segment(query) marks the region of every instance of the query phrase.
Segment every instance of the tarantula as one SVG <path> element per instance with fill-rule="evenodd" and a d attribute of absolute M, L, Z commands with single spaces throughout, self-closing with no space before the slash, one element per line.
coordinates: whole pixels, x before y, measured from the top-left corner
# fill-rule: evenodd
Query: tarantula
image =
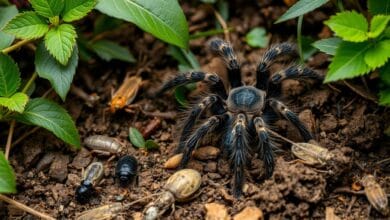
<path fill-rule="evenodd" d="M 202 81 L 208 86 L 210 93 L 194 106 L 184 123 L 176 153 L 184 153 L 180 166 L 182 168 L 186 166 L 192 153 L 198 146 L 202 138 L 208 134 L 218 134 L 224 151 L 228 155 L 233 175 L 233 195 L 238 198 L 242 193 L 242 188 L 244 181 L 244 169 L 248 164 L 252 155 L 257 154 L 264 164 L 266 178 L 271 177 L 274 169 L 274 163 L 273 144 L 267 131 L 268 127 L 272 122 L 270 115 L 279 115 L 291 122 L 299 131 L 301 135 L 306 142 L 314 138 L 295 114 L 281 102 L 273 98 L 277 92 L 271 90 L 279 89 L 275 85 L 280 84 L 284 79 L 293 78 L 302 78 L 323 79 L 316 72 L 308 68 L 294 65 L 289 67 L 270 76 L 270 67 L 280 56 L 296 57 L 297 52 L 294 46 L 288 43 L 282 43 L 274 46 L 266 51 L 256 69 L 256 85 L 245 85 L 241 80 L 240 65 L 231 45 L 218 38 L 210 41 L 209 45 L 211 50 L 219 54 L 226 62 L 230 88 L 227 92 L 221 78 L 216 74 L 205 73 L 200 71 L 188 72 L 177 76 L 164 84 L 159 91 L 158 95 L 176 86 Z M 206 120 L 206 112 L 212 115 Z M 203 119 L 203 123 L 200 124 L 196 122 Z"/>

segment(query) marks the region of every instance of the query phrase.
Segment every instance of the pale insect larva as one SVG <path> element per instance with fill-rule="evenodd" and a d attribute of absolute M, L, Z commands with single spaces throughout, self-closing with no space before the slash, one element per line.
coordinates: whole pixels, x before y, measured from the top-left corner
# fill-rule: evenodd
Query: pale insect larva
<path fill-rule="evenodd" d="M 103 154 L 116 154 L 121 152 L 122 148 L 122 146 L 120 142 L 116 139 L 111 137 L 100 135 L 95 135 L 87 137 L 84 141 L 84 144 L 90 149 L 95 152 Z"/>

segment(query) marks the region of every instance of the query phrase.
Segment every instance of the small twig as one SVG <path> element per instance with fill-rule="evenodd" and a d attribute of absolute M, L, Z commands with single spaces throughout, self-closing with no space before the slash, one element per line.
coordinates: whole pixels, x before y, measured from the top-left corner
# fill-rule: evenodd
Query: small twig
<path fill-rule="evenodd" d="M 10 124 L 9 132 L 8 134 L 7 141 L 5 149 L 5 158 L 8 160 L 9 155 L 12 142 L 12 139 L 15 127 L 16 121 L 14 120 L 12 120 Z"/>
<path fill-rule="evenodd" d="M 40 127 L 34 127 L 34 128 L 27 132 L 26 132 L 15 141 L 12 143 L 11 148 L 15 146 L 21 142 L 23 140 L 29 136 L 37 131 Z"/>
<path fill-rule="evenodd" d="M 341 93 L 341 90 L 340 90 L 331 84 L 329 83 L 325 84 L 333 90 L 337 92 L 337 93 Z"/>
<path fill-rule="evenodd" d="M 18 208 L 40 218 L 45 219 L 51 220 L 55 220 L 55 218 L 53 218 L 50 216 L 44 213 L 39 212 L 27 206 L 12 199 L 4 195 L 0 194 L 0 200 L 2 200 Z"/>
<path fill-rule="evenodd" d="M 344 216 L 347 217 L 349 214 L 352 208 L 354 203 L 356 202 L 357 198 L 357 197 L 355 194 L 354 197 L 353 195 L 350 203 L 348 207 Z"/>
<path fill-rule="evenodd" d="M 349 189 L 351 188 L 345 187 L 339 187 L 341 188 L 337 188 L 332 192 L 335 193 L 348 193 L 356 195 L 365 195 L 365 194 L 364 190 L 356 191 Z"/>
<path fill-rule="evenodd" d="M 367 94 L 363 94 L 365 93 L 361 91 L 355 87 L 355 86 L 344 80 L 343 83 L 354 92 L 360 96 L 366 99 L 375 102 L 373 103 L 378 103 L 378 100 L 369 93 L 367 91 Z"/>
<path fill-rule="evenodd" d="M 28 81 L 25 85 L 21 92 L 24 93 L 26 93 L 34 81 L 37 77 L 37 75 L 38 77 L 37 72 L 34 72 Z"/>
<path fill-rule="evenodd" d="M 390 157 L 379 161 L 374 164 L 379 165 L 383 163 L 390 162 Z"/>
<path fill-rule="evenodd" d="M 225 40 L 229 42 L 230 42 L 229 29 L 225 21 L 221 15 L 220 16 L 219 12 L 214 9 L 213 8 L 215 16 L 222 27 L 224 32 Z"/>

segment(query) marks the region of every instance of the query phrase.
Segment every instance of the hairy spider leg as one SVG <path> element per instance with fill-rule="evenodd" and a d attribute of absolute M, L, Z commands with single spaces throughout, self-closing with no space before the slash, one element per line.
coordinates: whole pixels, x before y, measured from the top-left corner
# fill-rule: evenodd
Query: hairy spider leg
<path fill-rule="evenodd" d="M 242 81 L 241 80 L 241 74 L 240 65 L 235 54 L 233 49 L 231 45 L 228 43 L 219 38 L 214 38 L 214 39 L 210 41 L 210 47 L 213 52 L 217 53 L 223 58 L 227 65 L 228 77 L 232 88 L 235 88 L 243 85 Z"/>
<path fill-rule="evenodd" d="M 249 134 L 247 129 L 248 125 L 246 117 L 244 114 L 240 113 L 235 118 L 233 122 L 230 126 L 232 126 L 228 130 L 226 134 L 225 141 L 225 145 L 228 151 L 230 159 L 231 168 L 233 171 L 233 195 L 238 198 L 242 193 L 242 189 L 245 178 L 244 175 L 244 169 L 249 161 L 248 142 L 249 142 L 248 138 Z"/>
<path fill-rule="evenodd" d="M 307 142 L 313 138 L 312 134 L 310 133 L 298 117 L 298 116 L 289 109 L 281 102 L 274 99 L 270 99 L 270 105 L 272 108 L 286 119 L 292 123 L 299 131 L 305 142 Z"/>
<path fill-rule="evenodd" d="M 315 71 L 311 69 L 306 67 L 299 66 L 293 65 L 295 66 L 289 66 L 289 67 L 274 74 L 271 78 L 271 82 L 274 84 L 281 83 L 283 80 L 288 79 L 297 79 L 304 78 L 313 79 L 321 81 L 323 80 L 323 76 L 320 75 Z"/>
<path fill-rule="evenodd" d="M 157 95 L 161 95 L 161 94 L 174 87 L 200 81 L 205 81 L 210 88 L 210 91 L 220 96 L 221 98 L 226 99 L 227 95 L 223 82 L 217 74 L 203 73 L 205 72 L 197 71 L 192 71 L 194 72 L 189 72 L 178 75 L 164 84 L 157 93 Z"/>
<path fill-rule="evenodd" d="M 295 57 L 298 55 L 296 48 L 293 44 L 287 43 L 282 43 L 274 46 L 269 49 L 262 57 L 256 69 L 256 88 L 267 91 L 269 82 L 270 73 L 269 69 L 270 67 L 278 57 L 282 56 L 286 56 Z"/>
<path fill-rule="evenodd" d="M 180 169 L 185 167 L 188 163 L 193 151 L 198 147 L 199 143 L 204 136 L 210 132 L 211 132 L 215 131 L 218 127 L 222 125 L 224 121 L 225 121 L 223 116 L 212 116 L 205 122 L 191 135 L 186 143 L 186 148 L 183 153 L 183 157 L 179 165 Z"/>
<path fill-rule="evenodd" d="M 226 112 L 222 102 L 223 102 L 219 96 L 215 95 L 211 95 L 206 97 L 199 103 L 194 107 L 189 115 L 185 121 L 183 129 L 180 137 L 179 144 L 175 151 L 176 155 L 178 153 L 182 153 L 183 150 L 186 144 L 186 141 L 190 135 L 193 127 L 196 123 L 198 119 L 204 112 L 206 109 L 210 108 L 212 112 L 212 114 L 222 114 Z"/>
<path fill-rule="evenodd" d="M 253 120 L 254 125 L 258 138 L 258 142 L 257 149 L 256 149 L 259 153 L 260 159 L 263 161 L 265 169 L 265 173 L 267 178 L 271 177 L 274 170 L 274 166 L 275 166 L 274 160 L 273 147 L 271 141 L 269 140 L 269 136 L 266 130 L 266 125 L 264 121 L 261 117 L 255 117 Z"/>

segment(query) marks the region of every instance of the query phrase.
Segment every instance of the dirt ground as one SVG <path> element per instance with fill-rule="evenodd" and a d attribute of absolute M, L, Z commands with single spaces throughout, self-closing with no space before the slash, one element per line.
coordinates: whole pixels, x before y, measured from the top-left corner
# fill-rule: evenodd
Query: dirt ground
<path fill-rule="evenodd" d="M 177 144 L 177 127 L 181 110 L 171 92 L 158 99 L 152 99 L 150 95 L 167 79 L 178 72 L 176 61 L 166 53 L 167 45 L 131 25 L 112 34 L 109 38 L 128 46 L 139 62 L 131 65 L 115 61 L 108 63 L 97 60 L 90 63 L 80 63 L 74 84 L 89 94 L 96 93 L 101 99 L 95 103 L 88 103 L 73 93 L 69 93 L 65 106 L 75 120 L 82 139 L 92 135 L 99 134 L 118 138 L 125 143 L 125 150 L 121 153 L 134 155 L 140 164 L 138 178 L 129 188 L 120 188 L 115 178 L 115 165 L 118 157 L 111 161 L 107 157 L 94 155 L 85 148 L 79 151 L 72 150 L 48 132 L 40 129 L 13 148 L 10 161 L 16 172 L 18 192 L 12 198 L 59 219 L 72 219 L 80 212 L 115 202 L 127 203 L 160 191 L 166 180 L 175 171 L 163 169 L 163 164 L 171 156 Z M 336 215 L 343 219 L 386 219 L 371 207 L 365 196 L 352 191 L 351 186 L 368 173 L 375 174 L 386 193 L 390 193 L 390 164 L 376 162 L 390 157 L 389 138 L 382 133 L 390 124 L 389 110 L 379 106 L 369 98 L 377 92 L 377 80 L 375 76 L 324 85 L 287 79 L 282 85 L 283 99 L 297 113 L 315 136 L 317 142 L 335 153 L 335 163 L 322 167 L 308 166 L 296 161 L 290 150 L 289 144 L 276 140 L 278 148 L 275 171 L 272 177 L 265 181 L 260 178 L 263 169 L 260 160 L 253 160 L 248 169 L 244 195 L 238 200 L 231 196 L 231 175 L 226 158 L 221 156 L 217 159 L 203 161 L 192 159 L 188 167 L 201 171 L 202 177 L 201 193 L 191 201 L 176 204 L 175 212 L 166 211 L 164 219 L 203 219 L 206 213 L 205 204 L 213 202 L 225 205 L 232 216 L 248 206 L 258 206 L 267 219 L 324 219 L 326 207 L 334 207 Z M 241 63 L 244 81 L 248 83 L 254 82 L 254 69 L 265 49 L 253 49 L 246 45 L 245 34 L 254 27 L 266 27 L 272 43 L 287 41 L 295 42 L 295 20 L 277 25 L 272 24 L 287 8 L 282 1 L 246 1 L 242 3 L 231 1 L 230 19 L 227 24 L 234 29 L 230 35 L 231 41 Z M 130 108 L 131 112 L 119 111 L 114 114 L 106 111 L 113 91 L 119 87 L 126 73 L 138 74 L 144 79 L 144 85 Z M 105 169 L 103 181 L 96 187 L 98 193 L 85 205 L 78 204 L 74 195 L 75 189 L 80 183 L 82 170 L 92 161 L 104 162 Z M 213 12 L 195 2 L 182 4 L 192 32 L 209 30 L 215 27 Z M 143 130 L 158 117 L 162 123 L 147 137 L 155 140 L 160 146 L 159 150 L 146 152 L 133 147 L 128 139 L 128 128 L 133 126 Z M 304 35 L 325 38 L 331 34 L 322 23 L 334 9 L 329 5 L 305 16 L 303 29 Z M 224 72 L 222 64 L 205 46 L 208 38 L 202 38 L 191 41 L 190 47 L 204 69 L 213 72 Z M 30 215 L 0 202 L 0 219 L 35 219 Z M 325 75 L 330 59 L 327 55 L 318 53 L 307 61 L 307 65 Z M 299 134 L 290 124 L 280 119 L 273 129 L 293 141 L 301 141 Z M 149 199 L 132 206 L 120 215 L 119 219 L 128 219 L 136 212 L 141 212 Z M 37 94 L 42 94 L 48 89 L 46 80 L 38 80 Z M 18 124 L 15 139 L 33 128 Z M 32 65 L 24 61 L 21 68 L 28 69 Z M 148 112 L 165 114 L 144 114 L 137 106 Z M 203 89 L 200 85 L 191 99 Z M 95 15 L 91 15 L 86 22 L 92 21 Z M 2 128 L 2 141 L 6 134 Z M 52 95 L 52 99 L 59 100 L 56 96 Z"/>

